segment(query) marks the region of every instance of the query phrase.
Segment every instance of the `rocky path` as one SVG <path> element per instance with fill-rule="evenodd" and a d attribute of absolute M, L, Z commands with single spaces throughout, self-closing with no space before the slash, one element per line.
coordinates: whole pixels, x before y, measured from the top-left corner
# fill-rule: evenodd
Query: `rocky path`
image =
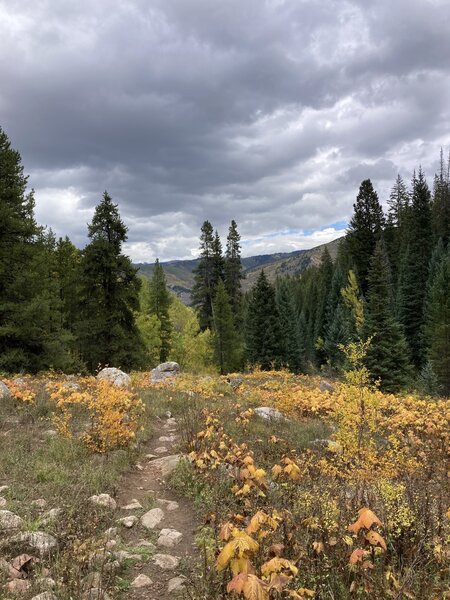
<path fill-rule="evenodd" d="M 164 600 L 177 597 L 184 583 L 183 572 L 195 554 L 194 539 L 196 527 L 191 506 L 186 499 L 177 497 L 167 482 L 167 478 L 175 467 L 179 460 L 179 455 L 175 453 L 178 440 L 176 420 L 172 418 L 158 421 L 155 436 L 146 445 L 147 455 L 122 481 L 117 498 L 117 505 L 120 509 L 118 530 L 122 545 L 131 557 L 125 557 L 130 565 L 127 575 L 127 580 L 131 584 L 124 596 L 127 600 L 153 599 Z"/>

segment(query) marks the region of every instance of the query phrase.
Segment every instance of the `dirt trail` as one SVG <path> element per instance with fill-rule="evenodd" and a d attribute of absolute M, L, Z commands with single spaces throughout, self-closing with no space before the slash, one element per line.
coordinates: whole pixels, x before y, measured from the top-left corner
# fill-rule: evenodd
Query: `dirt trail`
<path fill-rule="evenodd" d="M 140 580 L 145 584 L 140 588 L 132 586 L 124 596 L 128 600 L 154 599 L 163 600 L 177 597 L 179 592 L 170 589 L 181 585 L 181 567 L 186 568 L 186 561 L 195 557 L 194 539 L 196 527 L 191 504 L 186 498 L 177 496 L 167 482 L 167 473 L 176 461 L 176 451 L 178 442 L 177 425 L 175 419 L 157 420 L 154 436 L 145 444 L 142 461 L 122 479 L 117 499 L 118 507 L 122 507 L 120 511 L 120 517 L 128 517 L 134 515 L 140 519 L 130 529 L 120 525 L 120 533 L 128 551 L 132 554 L 138 554 L 143 540 L 153 543 L 155 548 L 143 546 L 143 551 L 151 551 L 150 559 L 132 561 L 132 565 L 127 573 L 127 579 L 134 581 L 140 575 L 144 575 L 151 579 L 151 583 L 141 576 Z M 149 519 L 164 517 L 151 529 L 145 527 L 142 521 L 143 515 L 149 515 Z M 143 508 L 131 509 L 123 509 L 136 499 Z M 168 529 L 175 531 L 161 540 L 161 532 Z M 178 562 L 178 566 L 171 569 L 161 563 Z M 158 555 L 167 555 L 175 557 L 175 561 L 162 557 L 156 562 Z M 169 547 L 171 540 L 167 538 L 173 538 L 175 545 Z M 154 459 L 145 455 L 155 455 Z"/>

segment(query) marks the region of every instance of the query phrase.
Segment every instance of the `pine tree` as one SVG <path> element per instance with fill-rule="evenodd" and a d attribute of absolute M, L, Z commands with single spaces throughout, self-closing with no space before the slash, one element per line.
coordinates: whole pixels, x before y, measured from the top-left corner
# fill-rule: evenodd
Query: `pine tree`
<path fill-rule="evenodd" d="M 150 314 L 155 314 L 160 323 L 160 352 L 159 359 L 161 363 L 167 361 L 170 352 L 171 342 L 172 325 L 169 314 L 169 310 L 171 302 L 171 297 L 167 287 L 164 271 L 157 258 L 155 263 L 150 287 L 149 310 Z"/>
<path fill-rule="evenodd" d="M 286 278 L 278 283 L 276 291 L 276 303 L 279 317 L 280 343 L 280 348 L 279 352 L 282 365 L 294 372 L 300 372 L 302 365 L 302 360 L 299 333 L 299 326 L 292 300 L 292 296 Z"/>
<path fill-rule="evenodd" d="M 402 246 L 408 233 L 407 228 L 408 219 L 410 204 L 409 194 L 405 183 L 401 176 L 398 175 L 390 194 L 388 202 L 389 207 L 387 223 L 384 233 L 384 237 L 391 267 L 392 280 L 393 288 L 396 288 L 398 277 L 398 270 L 402 250 Z"/>
<path fill-rule="evenodd" d="M 440 172 L 436 174 L 434 182 L 433 203 L 433 228 L 436 239 L 442 239 L 446 245 L 450 238 L 450 152 L 447 163 L 445 164 L 442 147 L 441 149 L 440 160 Z"/>
<path fill-rule="evenodd" d="M 408 242 L 401 261 L 398 288 L 398 313 L 410 350 L 411 358 L 415 366 L 420 369 L 423 365 L 425 360 L 424 326 L 425 320 L 425 305 L 426 291 L 433 240 L 431 205 L 431 198 L 429 189 L 423 173 L 420 168 L 418 176 L 413 178 L 413 185 L 412 202 L 408 224 L 409 230 Z"/>
<path fill-rule="evenodd" d="M 243 277 L 241 257 L 240 236 L 237 230 L 237 223 L 232 219 L 229 229 L 225 256 L 224 273 L 224 280 L 227 292 L 229 296 L 236 324 L 238 324 L 240 320 L 242 292 L 241 287 L 241 281 Z"/>
<path fill-rule="evenodd" d="M 316 357 L 319 364 L 323 364 L 325 360 L 324 340 L 327 322 L 326 321 L 326 312 L 332 283 L 333 273 L 333 263 L 329 251 L 325 248 L 321 257 L 321 263 L 318 272 L 318 287 L 316 301 L 316 312 L 314 320 L 314 343 L 316 350 Z"/>
<path fill-rule="evenodd" d="M 365 361 L 370 373 L 375 381 L 380 381 L 380 388 L 386 391 L 394 392 L 406 386 L 411 374 L 407 344 L 399 324 L 394 317 L 392 289 L 390 275 L 390 267 L 384 243 L 380 240 L 376 246 L 374 254 L 371 260 L 368 278 L 369 283 L 363 330 L 364 338 L 371 338 L 371 343 L 368 349 Z"/>
<path fill-rule="evenodd" d="M 59 239 L 55 246 L 56 271 L 59 284 L 59 295 L 61 302 L 61 315 L 63 328 L 75 335 L 78 318 L 79 308 L 80 283 L 81 271 L 81 253 L 70 240 L 67 236 Z"/>
<path fill-rule="evenodd" d="M 129 258 L 122 254 L 122 244 L 127 240 L 127 229 L 120 217 L 117 205 L 113 203 L 106 191 L 97 207 L 91 223 L 88 227 L 88 234 L 91 241 L 84 250 L 82 256 L 82 282 L 81 303 L 82 320 L 79 327 L 80 348 L 88 367 L 92 372 L 99 364 L 127 368 L 141 366 L 144 354 L 144 346 L 135 322 L 135 315 L 139 308 L 139 296 L 140 280 Z"/>
<path fill-rule="evenodd" d="M 448 248 L 439 263 L 435 267 L 431 277 L 429 288 L 427 306 L 427 319 L 426 330 L 428 345 L 428 355 L 442 392 L 447 396 L 450 396 L 450 249 Z"/>
<path fill-rule="evenodd" d="M 353 263 L 354 263 L 361 288 L 364 294 L 367 289 L 367 277 L 369 268 L 370 260 L 375 248 L 377 241 L 381 238 L 385 223 L 383 211 L 370 179 L 366 179 L 361 183 L 354 207 L 354 213 L 352 217 L 347 235 L 347 246 Z"/>
<path fill-rule="evenodd" d="M 192 305 L 196 309 L 198 316 L 201 330 L 212 329 L 212 303 L 215 285 L 218 283 L 218 279 L 215 281 L 217 274 L 217 257 L 215 253 L 218 249 L 212 226 L 209 221 L 205 221 L 202 226 L 201 230 L 200 245 L 200 258 L 199 263 L 194 272 L 194 284 L 192 292 Z"/>
<path fill-rule="evenodd" d="M 279 364 L 280 360 L 280 339 L 279 320 L 275 297 L 275 291 L 268 281 L 264 271 L 262 271 L 253 290 L 248 309 L 246 328 L 246 336 L 247 358 L 251 364 L 259 365 L 264 370 L 269 370 Z"/>
<path fill-rule="evenodd" d="M 240 351 L 238 337 L 235 328 L 233 314 L 229 297 L 222 279 L 220 279 L 218 284 L 216 293 L 213 304 L 213 320 L 214 324 L 213 331 L 213 337 L 216 360 L 222 375 L 237 369 L 240 361 L 239 352 Z"/>

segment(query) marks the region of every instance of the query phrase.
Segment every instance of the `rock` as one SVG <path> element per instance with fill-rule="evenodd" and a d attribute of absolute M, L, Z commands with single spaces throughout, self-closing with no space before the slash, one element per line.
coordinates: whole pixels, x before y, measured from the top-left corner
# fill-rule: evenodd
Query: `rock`
<path fill-rule="evenodd" d="M 46 512 L 42 517 L 42 522 L 43 524 L 47 524 L 52 522 L 55 521 L 62 512 L 62 508 L 53 508 Z"/>
<path fill-rule="evenodd" d="M 56 584 L 55 580 L 50 577 L 42 577 L 36 579 L 36 585 L 40 588 L 46 589 L 47 590 L 51 590 L 55 588 Z"/>
<path fill-rule="evenodd" d="M 0 381 L 0 400 L 6 400 L 10 398 L 11 397 L 11 393 L 8 387 L 4 382 Z"/>
<path fill-rule="evenodd" d="M 171 435 L 169 436 L 163 436 L 159 437 L 158 441 L 161 442 L 167 442 L 171 443 L 175 441 L 176 440 L 176 436 L 175 435 Z"/>
<path fill-rule="evenodd" d="M 115 510 L 117 506 L 116 502 L 109 494 L 103 493 L 98 495 L 94 495 L 89 498 L 89 500 L 95 504 Z"/>
<path fill-rule="evenodd" d="M 82 580 L 83 589 L 100 588 L 101 588 L 101 573 L 97 571 L 94 571 L 90 573 Z"/>
<path fill-rule="evenodd" d="M 153 582 L 149 577 L 144 574 L 139 574 L 133 581 L 130 586 L 135 589 L 138 589 L 151 586 Z"/>
<path fill-rule="evenodd" d="M 138 554 L 136 554 L 130 553 L 124 550 L 120 550 L 113 553 L 114 557 L 119 563 L 123 563 L 126 560 L 131 560 L 140 561 L 142 560 L 142 556 Z"/>
<path fill-rule="evenodd" d="M 181 558 L 166 554 L 156 554 L 152 557 L 152 561 L 159 567 L 164 570 L 173 570 L 177 568 Z"/>
<path fill-rule="evenodd" d="M 7 510 L 0 510 L 0 530 L 6 530 L 17 529 L 21 527 L 23 523 L 22 519 L 18 516 L 11 512 Z"/>
<path fill-rule="evenodd" d="M 158 538 L 157 543 L 160 546 L 171 548 L 179 544 L 183 538 L 183 534 L 173 529 L 168 528 L 166 529 L 162 529 Z"/>
<path fill-rule="evenodd" d="M 45 499 L 41 498 L 39 499 L 33 500 L 31 503 L 32 506 L 37 508 L 39 509 L 43 509 L 47 506 L 47 502 Z"/>
<path fill-rule="evenodd" d="M 7 590 L 11 593 L 15 595 L 21 595 L 29 590 L 32 584 L 27 580 L 21 579 L 15 579 L 8 582 L 6 585 Z"/>
<path fill-rule="evenodd" d="M 173 416 L 170 410 L 169 410 L 167 411 L 166 411 L 165 415 L 167 419 L 171 418 Z"/>
<path fill-rule="evenodd" d="M 103 590 L 100 588 L 92 588 L 85 592 L 83 596 L 83 600 L 111 600 L 107 593 Z"/>
<path fill-rule="evenodd" d="M 175 427 L 177 426 L 177 422 L 175 418 L 169 418 L 166 422 L 165 427 L 167 428 L 171 427 Z"/>
<path fill-rule="evenodd" d="M 179 509 L 179 504 L 175 501 L 167 500 L 158 498 L 157 501 L 158 503 L 163 504 L 165 508 L 169 511 L 174 511 Z"/>
<path fill-rule="evenodd" d="M 135 466 L 139 471 L 143 471 L 144 469 L 144 467 L 140 464 L 138 462 Z"/>
<path fill-rule="evenodd" d="M 117 540 L 113 539 L 106 541 L 105 548 L 107 550 L 111 550 L 116 547 L 118 543 Z"/>
<path fill-rule="evenodd" d="M 150 372 L 150 383 L 155 384 L 160 383 L 179 374 L 180 372 L 180 367 L 178 363 L 174 362 L 166 362 L 159 365 Z"/>
<path fill-rule="evenodd" d="M 262 418 L 266 420 L 287 420 L 285 416 L 281 412 L 274 408 L 268 407 L 258 407 L 254 409 L 254 413 Z"/>
<path fill-rule="evenodd" d="M 332 394 L 335 391 L 333 386 L 328 382 L 324 380 L 321 380 L 319 386 L 320 391 L 323 392 L 328 392 Z"/>
<path fill-rule="evenodd" d="M 117 537 L 118 535 L 118 528 L 116 527 L 111 527 L 104 532 L 104 537 L 107 539 L 112 539 Z"/>
<path fill-rule="evenodd" d="M 139 548 L 145 548 L 152 551 L 156 550 L 156 546 L 152 543 L 147 540 L 141 539 L 136 544 L 135 542 L 134 547 Z"/>
<path fill-rule="evenodd" d="M 5 498 L 0 496 L 0 508 L 2 508 L 6 506 L 7 504 L 7 500 Z"/>
<path fill-rule="evenodd" d="M 168 583 L 168 592 L 170 593 L 179 590 L 184 586 L 185 582 L 185 578 L 180 576 L 170 579 Z"/>
<path fill-rule="evenodd" d="M 9 488 L 9 486 L 7 485 L 3 485 L 1 486 L 0 487 L 0 493 L 4 493 L 3 492 L 8 490 Z"/>
<path fill-rule="evenodd" d="M 66 389 L 67 390 L 74 392 L 78 392 L 81 391 L 81 386 L 78 384 L 72 381 L 68 381 L 64 383 L 62 387 Z"/>
<path fill-rule="evenodd" d="M 53 549 L 57 547 L 57 542 L 56 538 L 45 532 L 38 531 L 34 532 L 26 532 L 13 537 L 10 541 L 16 541 L 20 543 L 25 543 L 28 547 L 37 552 L 42 556 L 46 555 Z"/>
<path fill-rule="evenodd" d="M 163 454 L 167 452 L 168 451 L 166 447 L 162 446 L 154 449 L 154 452 L 158 454 Z"/>
<path fill-rule="evenodd" d="M 146 458 L 149 460 L 151 460 L 157 458 L 157 455 L 153 454 L 146 454 L 145 457 Z"/>
<path fill-rule="evenodd" d="M 151 466 L 160 469 L 162 476 L 166 477 L 172 473 L 178 464 L 181 458 L 179 454 L 171 455 L 157 459 L 152 461 Z"/>
<path fill-rule="evenodd" d="M 144 508 L 142 506 L 137 499 L 132 499 L 130 503 L 122 507 L 123 510 L 135 510 Z"/>
<path fill-rule="evenodd" d="M 51 592 L 47 591 L 46 591 L 34 596 L 33 596 L 31 600 L 58 600 L 55 594 Z"/>
<path fill-rule="evenodd" d="M 115 368 L 104 368 L 97 374 L 97 379 L 101 381 L 107 381 L 114 385 L 118 387 L 129 387 L 131 384 L 131 379 L 129 375 L 119 369 Z"/>
<path fill-rule="evenodd" d="M 136 516 L 132 515 L 119 519 L 117 522 L 127 528 L 130 528 L 138 522 L 138 518 Z"/>
<path fill-rule="evenodd" d="M 58 434 L 59 433 L 55 430 L 50 429 L 43 432 L 43 435 L 47 437 L 56 437 Z"/>
<path fill-rule="evenodd" d="M 144 514 L 141 518 L 141 522 L 143 526 L 147 529 L 154 529 L 164 518 L 164 512 L 159 508 L 154 508 Z"/>

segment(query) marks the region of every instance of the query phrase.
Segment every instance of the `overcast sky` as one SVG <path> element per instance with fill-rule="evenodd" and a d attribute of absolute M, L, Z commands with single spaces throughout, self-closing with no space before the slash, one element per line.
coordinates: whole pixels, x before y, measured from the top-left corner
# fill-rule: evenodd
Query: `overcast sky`
<path fill-rule="evenodd" d="M 37 219 L 83 247 L 88 223 L 105 188 L 113 198 L 129 228 L 128 254 L 136 261 L 195 257 L 201 223 L 207 218 L 225 235 L 231 218 L 237 220 L 245 255 L 312 247 L 343 234 L 361 180 L 370 176 L 384 203 L 398 171 L 408 180 L 414 167 L 421 163 L 430 182 L 438 164 L 440 147 L 450 147 L 450 0 L 10 0 L 0 0 L 0 124 L 22 156 L 30 185 L 36 189 Z"/>

